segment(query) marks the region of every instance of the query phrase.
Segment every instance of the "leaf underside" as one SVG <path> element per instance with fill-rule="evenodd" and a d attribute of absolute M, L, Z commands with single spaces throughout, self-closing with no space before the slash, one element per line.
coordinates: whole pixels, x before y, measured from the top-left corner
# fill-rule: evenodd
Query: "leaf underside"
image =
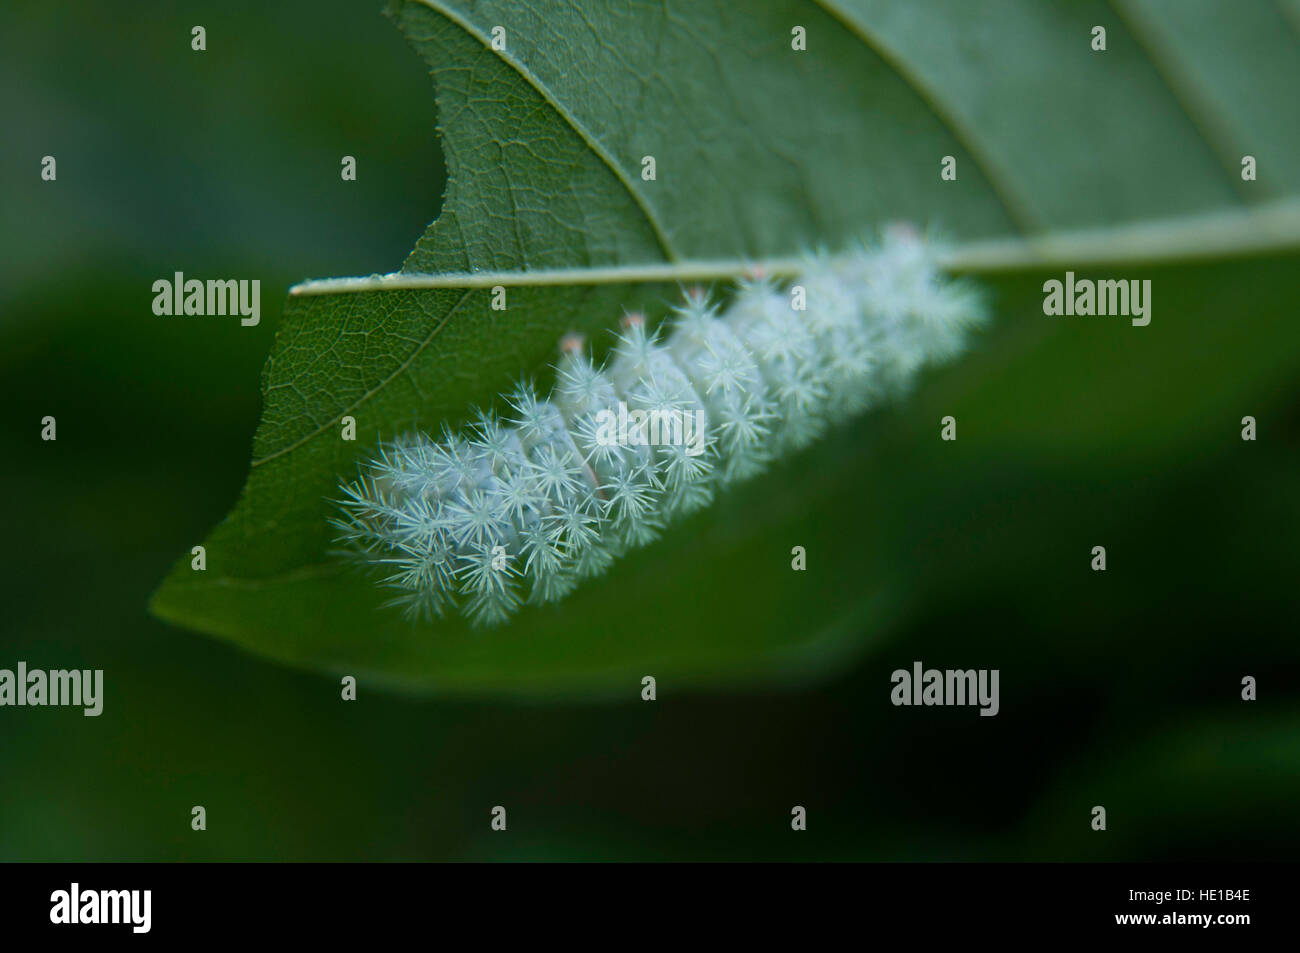
<path fill-rule="evenodd" d="M 264 406 L 248 481 L 232 513 L 206 539 L 207 571 L 181 558 L 152 601 L 156 614 L 298 666 L 363 675 L 394 688 L 449 693 L 623 693 L 645 673 L 696 686 L 799 682 L 877 644 L 934 587 L 970 583 L 951 542 L 982 532 L 979 522 L 944 510 L 949 486 L 1007 471 L 1050 481 L 1062 462 L 1103 454 L 1137 459 L 1201 440 L 1203 413 L 1232 417 L 1239 399 L 1265 400 L 1295 371 L 1300 339 L 1281 296 L 1265 294 L 1243 315 L 1232 288 L 1283 289 L 1294 263 L 1283 249 L 1277 255 L 1143 270 L 1157 284 L 1155 321 L 1139 331 L 1111 318 L 1085 327 L 1042 317 L 1039 271 L 1004 273 L 992 285 L 997 326 L 965 363 L 927 374 L 910 401 L 872 413 L 689 520 L 553 608 L 527 610 L 503 629 L 471 631 L 460 618 L 415 625 L 380 607 L 388 594 L 331 554 L 329 499 L 383 437 L 465 421 L 472 406 L 490 406 L 523 373 L 547 383 L 547 366 L 560 335 L 579 329 L 599 344 L 627 309 L 661 317 L 679 292 L 672 282 L 511 287 L 507 312 L 492 311 L 487 288 L 413 288 L 291 296 L 263 376 Z M 841 248 L 880 223 L 900 219 L 938 225 L 956 244 L 1020 235 L 1039 237 L 1277 205 L 1300 180 L 1300 127 L 1267 90 L 1300 88 L 1300 46 L 1290 4 L 1215 4 L 1198 0 L 1053 4 L 1022 0 L 973 5 L 958 0 L 628 4 L 622 0 L 542 4 L 395 2 L 389 12 L 432 70 L 449 180 L 441 213 L 412 250 L 403 273 L 518 271 L 784 257 L 815 247 Z M 938 418 L 949 413 L 966 422 L 959 443 L 939 446 Z M 1116 411 L 1110 417 L 1076 413 L 1079 389 Z M 790 548 L 807 547 L 809 571 L 791 572 Z M 1108 27 L 1107 52 L 1089 48 L 1093 24 Z M 940 181 L 941 157 L 957 158 L 958 181 Z M 358 441 L 340 440 L 341 416 L 356 417 Z M 1241 156 L 1257 160 L 1259 181 L 1240 180 Z M 792 26 L 807 28 L 807 52 L 790 50 Z M 1213 372 L 1228 352 L 1236 363 L 1231 380 Z M 507 51 L 490 48 L 495 25 L 506 27 Z M 644 155 L 656 157 L 656 181 L 641 180 Z M 1248 65 L 1227 50 L 1250 50 Z"/>

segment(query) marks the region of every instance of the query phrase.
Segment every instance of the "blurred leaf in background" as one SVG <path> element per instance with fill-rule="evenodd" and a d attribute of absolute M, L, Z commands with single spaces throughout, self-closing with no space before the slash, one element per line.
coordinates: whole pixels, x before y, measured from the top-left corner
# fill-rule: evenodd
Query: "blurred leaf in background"
<path fill-rule="evenodd" d="M 319 624 L 360 591 L 345 585 L 269 599 L 185 593 L 192 622 L 234 617 L 260 653 L 330 669 L 442 671 L 444 691 L 518 690 L 540 671 L 551 703 L 385 697 L 364 677 L 358 703 L 340 703 L 337 681 L 284 669 L 146 618 L 142 606 L 157 579 L 227 511 L 244 479 L 257 412 L 257 377 L 274 327 L 161 320 L 149 311 L 151 281 L 173 273 L 262 277 L 267 310 L 302 276 L 389 270 L 436 211 L 442 185 L 430 84 L 394 29 L 362 4 L 168 5 L 135 22 L 92 11 L 71 21 L 33 3 L 1 12 L 8 128 L 3 347 L 10 551 L 6 567 L 5 659 L 40 667 L 104 667 L 108 699 L 98 720 L 67 710 L 7 710 L 0 740 L 0 856 L 12 859 L 524 859 L 547 858 L 1127 859 L 1288 856 L 1297 844 L 1295 626 L 1298 418 L 1292 252 L 1141 268 L 1157 290 L 1152 326 L 1042 317 L 1040 271 L 988 279 L 998 321 L 973 355 L 924 379 L 909 403 L 870 415 L 628 562 L 531 635 L 395 639 L 378 628 L 329 632 Z M 1296 43 L 1280 7 L 1257 1 L 1175 15 L 1170 4 L 1002 4 L 998 18 L 953 3 L 761 4 L 742 12 L 698 2 L 676 11 L 659 51 L 601 45 L 600 30 L 631 37 L 661 10 L 567 5 L 533 21 L 491 5 L 398 8 L 434 75 L 451 181 L 441 217 L 411 253 L 406 268 L 511 268 L 789 252 L 895 217 L 940 222 L 960 241 L 1240 208 L 1285 197 Z M 579 291 L 545 322 L 459 323 L 431 370 L 470 340 L 479 349 L 420 403 L 394 399 L 379 424 L 430 425 L 498 392 L 505 372 L 540 366 L 570 315 L 612 324 L 616 305 Z M 320 488 L 345 468 L 331 452 L 306 455 L 283 533 L 267 537 L 269 508 L 222 528 L 241 543 L 209 554 L 266 575 L 296 564 L 324 540 Z M 913 661 L 1002 670 L 1002 714 L 889 706 L 889 672 Z M 340 302 L 291 300 L 270 369 L 286 346 L 341 324 Z M 676 640 L 682 612 L 609 605 L 639 579 L 692 602 L 694 644 Z M 674 177 L 641 202 L 617 178 L 650 151 Z M 799 594 L 764 559 L 782 568 L 794 533 L 823 563 Z M 787 54 L 790 23 L 809 25 L 811 49 L 784 72 L 755 73 L 755 58 Z M 588 702 L 649 663 L 667 674 L 652 705 L 628 677 L 620 701 Z M 294 442 L 325 404 L 274 419 L 257 439 Z M 512 23 L 514 70 L 478 37 L 500 19 Z M 765 693 L 709 695 L 746 678 L 745 660 L 764 663 Z M 1238 150 L 1260 156 L 1261 189 L 1245 189 L 1230 160 Z M 541 177 L 529 142 L 544 132 L 564 173 Z M 625 109 L 635 75 L 657 75 L 664 93 Z M 438 304 L 408 294 L 388 320 L 415 322 Z M 487 808 L 510 805 L 511 838 L 489 838 Z M 1105 838 L 1089 837 L 1088 809 L 1102 802 L 1113 819 Z M 1104 61 L 1085 42 L 1095 22 L 1110 24 Z M 938 157 L 958 157 L 959 181 L 943 192 Z M 594 162 L 576 128 L 595 131 L 609 162 Z M 361 378 L 343 376 L 319 400 L 345 400 Z M 809 807 L 809 831 L 790 836 L 790 805 Z M 1097 540 L 1111 553 L 1107 574 L 1086 570 Z M 1260 678 L 1260 702 L 1239 701 L 1241 675 Z M 190 805 L 208 806 L 209 832 L 189 831 Z M 962 422 L 955 445 L 936 438 L 944 414 Z M 59 182 L 39 182 L 43 154 L 59 156 Z M 341 155 L 358 155 L 358 182 L 338 180 Z M 536 189 L 509 219 L 482 214 Z M 38 440 L 42 415 L 59 417 L 59 441 Z M 1259 442 L 1239 440 L 1245 413 L 1262 421 Z M 208 27 L 208 53 L 188 49 L 194 23 Z M 841 614 L 841 626 L 814 627 L 809 609 Z"/>

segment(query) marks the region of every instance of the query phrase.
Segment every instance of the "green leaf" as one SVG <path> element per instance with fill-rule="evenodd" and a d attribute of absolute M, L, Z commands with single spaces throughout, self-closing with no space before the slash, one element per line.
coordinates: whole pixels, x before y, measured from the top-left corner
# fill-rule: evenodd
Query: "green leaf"
<path fill-rule="evenodd" d="M 303 285 L 290 299 L 264 373 L 264 408 L 248 482 L 233 512 L 208 538 L 206 572 L 181 559 L 152 601 L 156 614 L 299 666 L 358 675 L 399 688 L 448 692 L 631 694 L 646 673 L 676 688 L 809 678 L 880 642 L 936 573 L 911 550 L 907 514 L 896 509 L 921 484 L 943 499 L 963 477 L 937 441 L 938 415 L 960 406 L 962 467 L 1063 445 L 1103 452 L 1196 440 L 1186 402 L 1230 418 L 1295 373 L 1300 341 L 1281 297 L 1293 260 L 1235 261 L 1297 246 L 1295 124 L 1281 121 L 1283 79 L 1300 77 L 1300 57 L 1280 13 L 1260 6 L 1232 12 L 1237 49 L 1252 49 L 1249 72 L 1216 55 L 1200 3 L 1063 4 L 1003 0 L 997 15 L 961 2 L 776 2 L 643 5 L 587 0 L 571 4 L 401 2 L 390 11 L 432 69 L 449 181 L 442 211 L 395 277 Z M 329 499 L 382 437 L 464 421 L 471 406 L 492 404 L 519 374 L 545 375 L 559 335 L 576 328 L 599 339 L 627 308 L 661 317 L 680 280 L 735 273 L 742 259 L 785 259 L 814 244 L 838 249 L 878 223 L 898 218 L 940 224 L 954 239 L 952 266 L 990 273 L 999 325 L 968 364 L 928 375 L 910 404 L 868 416 L 719 502 L 553 608 L 526 610 L 504 629 L 472 632 L 458 619 L 418 626 L 378 607 L 387 595 L 330 554 Z M 1129 267 L 1165 258 L 1152 327 L 1134 330 L 1112 319 L 1047 319 L 1040 313 L 1042 268 Z M 1135 347 L 1177 372 L 1161 376 L 1139 363 L 1089 397 L 1119 416 L 1080 411 L 1071 379 L 1085 386 Z M 1213 323 L 1208 301 L 1232 307 L 1223 282 L 1253 281 L 1250 310 Z M 1204 378 L 1227 350 L 1257 371 L 1254 376 Z M 1256 155 L 1260 181 L 1242 183 L 1234 156 Z M 490 310 L 490 287 L 509 285 L 509 310 Z M 790 571 L 791 546 L 808 547 L 809 572 Z M 1108 26 L 1108 50 L 1090 50 L 1092 25 Z M 939 179 L 941 157 L 957 158 L 958 181 Z M 358 441 L 339 439 L 342 416 L 356 417 Z M 808 51 L 790 49 L 793 26 L 807 28 Z M 1242 89 L 1243 75 L 1267 76 L 1278 85 Z M 645 155 L 656 158 L 656 180 L 640 178 Z M 494 26 L 505 27 L 506 50 L 491 48 Z"/>

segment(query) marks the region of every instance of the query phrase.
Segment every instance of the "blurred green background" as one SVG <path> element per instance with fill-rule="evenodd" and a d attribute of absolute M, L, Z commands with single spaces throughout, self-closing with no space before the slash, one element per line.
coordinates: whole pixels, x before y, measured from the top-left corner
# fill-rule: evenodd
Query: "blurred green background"
<path fill-rule="evenodd" d="M 285 668 L 147 616 L 145 602 L 171 565 L 228 512 L 244 480 L 259 409 L 258 380 L 288 286 L 303 278 L 395 270 L 437 210 L 443 182 L 432 91 L 423 66 L 373 0 L 139 4 L 122 10 L 16 2 L 0 9 L 0 98 L 5 116 L 0 304 L 4 521 L 2 667 L 104 668 L 107 701 L 99 719 L 72 709 L 0 709 L 0 859 L 13 860 L 834 859 L 1117 859 L 1293 857 L 1300 840 L 1300 653 L 1296 646 L 1300 333 L 1294 321 L 1295 256 L 1150 269 L 1158 297 L 1152 328 L 1043 318 L 1039 274 L 991 281 L 997 323 L 965 362 L 927 375 L 912 403 L 875 413 L 851 432 L 874 447 L 862 492 L 890 494 L 881 527 L 905 586 L 863 643 L 870 650 L 810 684 L 803 671 L 762 693 L 680 694 L 662 683 L 658 702 L 609 704 L 413 699 L 367 691 L 345 705 L 334 680 Z M 262 325 L 154 317 L 151 282 L 174 272 L 262 278 Z M 891 707 L 889 673 L 918 659 L 931 666 L 1000 668 L 1002 713 Z M 939 443 L 938 418 L 958 414 L 959 443 Z M 1089 549 L 1107 545 L 1109 572 L 1088 572 Z M 510 832 L 489 832 L 488 810 L 507 806 Z M 1238 439 L 1243 414 L 1260 419 L 1259 442 Z M 808 807 L 809 831 L 789 831 L 791 805 Z M 358 182 L 340 182 L 339 158 L 358 157 Z M 1089 830 L 1091 805 L 1107 806 L 1109 831 Z M 1244 674 L 1259 678 L 1260 701 L 1239 700 Z M 192 25 L 207 27 L 208 53 L 190 52 Z M 39 440 L 40 418 L 58 417 L 58 442 Z M 208 831 L 189 829 L 193 804 L 207 807 Z M 40 181 L 39 162 L 57 156 L 58 182 Z M 815 454 L 783 471 L 815 473 Z"/>

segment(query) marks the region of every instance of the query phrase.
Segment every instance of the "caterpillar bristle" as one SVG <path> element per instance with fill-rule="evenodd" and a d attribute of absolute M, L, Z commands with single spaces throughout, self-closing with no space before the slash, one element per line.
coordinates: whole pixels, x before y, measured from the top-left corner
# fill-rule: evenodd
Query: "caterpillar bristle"
<path fill-rule="evenodd" d="M 904 395 L 921 366 L 950 360 L 965 348 L 968 333 L 985 319 L 984 302 L 975 287 L 940 275 L 930 241 L 911 226 L 897 224 L 844 256 L 810 253 L 800 276 L 786 287 L 759 268 L 743 279 L 725 310 L 701 287 L 686 287 L 664 330 L 650 328 L 639 311 L 624 315 L 607 362 L 597 367 L 578 333 L 560 339 L 552 393 L 540 398 L 531 379 L 520 379 L 504 398 L 507 414 L 473 408 L 463 432 L 444 427 L 438 439 L 414 431 L 382 444 L 356 481 L 342 485 L 330 526 L 344 551 L 381 572 L 380 585 L 398 592 L 390 602 L 414 619 L 431 619 L 455 608 L 477 625 L 500 625 L 522 606 L 560 602 L 584 580 L 606 571 L 626 550 L 651 543 L 674 520 L 709 505 L 720 488 L 758 475 L 780 456 L 805 447 L 833 426 L 889 397 Z"/>

